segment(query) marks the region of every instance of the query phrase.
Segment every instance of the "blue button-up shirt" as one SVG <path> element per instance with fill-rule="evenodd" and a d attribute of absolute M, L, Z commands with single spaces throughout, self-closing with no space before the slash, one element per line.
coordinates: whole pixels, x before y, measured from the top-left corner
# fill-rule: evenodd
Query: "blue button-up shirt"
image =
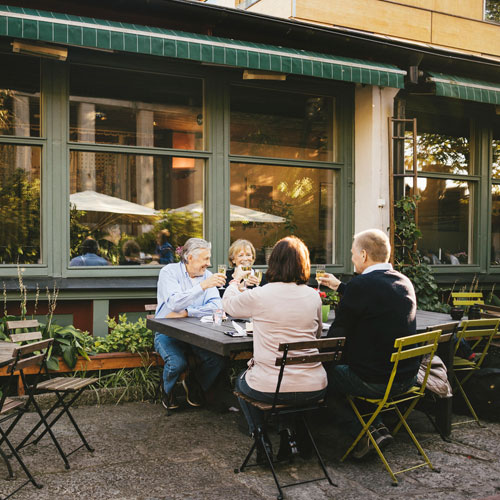
<path fill-rule="evenodd" d="M 199 317 L 212 314 L 215 309 L 222 308 L 222 303 L 218 289 L 214 287 L 203 290 L 200 283 L 208 278 L 212 273 L 206 270 L 202 276 L 191 278 L 188 273 L 184 263 L 180 262 L 164 266 L 160 272 L 157 287 L 157 308 L 155 318 L 164 318 L 171 312 L 180 312 L 184 310 L 188 310 L 188 316 Z"/>

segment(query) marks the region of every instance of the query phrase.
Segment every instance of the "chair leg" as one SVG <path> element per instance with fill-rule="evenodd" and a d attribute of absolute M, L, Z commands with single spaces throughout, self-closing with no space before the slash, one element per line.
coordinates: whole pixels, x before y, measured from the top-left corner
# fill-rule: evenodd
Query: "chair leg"
<path fill-rule="evenodd" d="M 269 455 L 264 436 L 264 432 L 261 427 L 258 427 L 256 431 L 256 437 L 260 443 L 264 452 L 270 469 L 277 488 L 279 493 L 277 497 L 278 500 L 283 500 L 283 492 L 275 471 L 273 464 L 272 457 Z"/>
<path fill-rule="evenodd" d="M 313 446 L 314 450 L 324 474 L 328 481 L 331 486 L 339 486 L 333 482 L 330 477 L 318 449 L 314 439 L 310 431 L 305 415 L 302 415 L 302 421 L 307 432 L 309 439 Z"/>
<path fill-rule="evenodd" d="M 0 447 L 0 454 L 5 463 L 8 470 L 9 475 L 10 479 L 14 477 L 12 467 L 10 463 L 9 459 L 2 449 Z"/>
<path fill-rule="evenodd" d="M 257 446 L 257 441 L 255 438 L 253 444 L 251 448 L 240 467 L 235 469 L 234 471 L 235 473 L 242 472 L 243 472 L 248 463 L 248 462 Z"/>
<path fill-rule="evenodd" d="M 474 409 L 471 404 L 469 399 L 466 394 L 462 386 L 462 385 L 456 376 L 455 375 L 455 380 L 456 384 L 455 388 L 459 387 L 458 388 L 469 410 L 472 415 L 474 420 L 469 420 L 461 422 L 457 422 L 457 423 L 453 425 L 456 425 L 462 424 L 474 421 L 479 425 L 477 426 L 483 427 Z"/>

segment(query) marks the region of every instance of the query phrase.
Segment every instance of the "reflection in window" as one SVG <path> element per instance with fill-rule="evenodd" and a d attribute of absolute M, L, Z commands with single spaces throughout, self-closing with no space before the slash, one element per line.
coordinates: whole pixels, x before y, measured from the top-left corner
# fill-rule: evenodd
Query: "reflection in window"
<path fill-rule="evenodd" d="M 473 184 L 469 182 L 445 179 L 418 178 L 417 194 L 421 196 L 418 206 L 418 225 L 422 233 L 422 237 L 418 242 L 419 249 L 427 262 L 431 264 L 470 264 L 474 262 L 472 253 L 471 232 L 472 188 Z M 413 178 L 405 178 L 405 190 L 407 195 L 412 194 Z"/>
<path fill-rule="evenodd" d="M 184 150 L 203 150 L 203 107 L 202 80 L 106 69 L 72 66 L 70 80 L 70 141 L 150 147 L 172 148 Z"/>
<path fill-rule="evenodd" d="M 312 263 L 325 263 L 330 264 L 336 262 L 337 196 L 337 174 L 334 170 L 235 163 L 231 164 L 230 213 L 231 241 L 241 238 L 250 239 L 257 251 L 256 264 L 265 264 L 276 241 L 285 236 L 294 234 L 303 239 L 309 249 Z"/>
<path fill-rule="evenodd" d="M 500 185 L 494 184 L 492 187 L 492 204 L 491 227 L 491 263 L 494 265 L 500 265 Z"/>
<path fill-rule="evenodd" d="M 499 23 L 500 23 L 500 0 L 485 0 L 485 17 L 484 15 L 485 20 L 493 21 Z"/>
<path fill-rule="evenodd" d="M 1 59 L 0 84 L 0 135 L 5 135 L 27 137 L 40 137 L 40 66 L 38 60 L 19 56 L 8 56 L 2 55 Z"/>
<path fill-rule="evenodd" d="M 333 115 L 334 100 L 330 97 L 283 92 L 243 87 L 232 87 L 231 92 L 231 119 L 230 131 L 231 139 L 230 150 L 232 155 L 241 155 L 275 157 L 319 161 L 334 161 L 337 144 L 333 144 Z"/>
<path fill-rule="evenodd" d="M 35 264 L 40 263 L 41 256 L 40 245 L 41 238 L 40 231 L 40 193 L 41 147 L 0 144 L 0 264 Z"/>
<path fill-rule="evenodd" d="M 71 259 L 80 254 L 83 241 L 90 237 L 98 242 L 100 255 L 113 265 L 163 264 L 174 261 L 176 247 L 182 245 L 189 237 L 203 237 L 203 197 L 204 161 L 189 158 L 72 151 L 70 158 L 70 215 Z"/>

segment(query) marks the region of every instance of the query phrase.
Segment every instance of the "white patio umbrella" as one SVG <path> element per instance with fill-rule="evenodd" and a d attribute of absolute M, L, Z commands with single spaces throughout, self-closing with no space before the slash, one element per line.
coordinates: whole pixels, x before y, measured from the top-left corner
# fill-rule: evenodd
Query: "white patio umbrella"
<path fill-rule="evenodd" d="M 271 223 L 285 223 L 286 219 L 282 217 L 251 209 L 231 204 L 230 207 L 230 221 L 237 222 L 248 222 Z M 203 212 L 203 208 L 201 202 L 195 202 L 190 204 L 177 208 L 171 210 L 171 212 L 188 212 L 201 215 Z"/>
<path fill-rule="evenodd" d="M 115 197 L 96 192 L 91 190 L 70 194 L 70 204 L 78 210 L 89 212 L 104 212 L 116 214 L 133 215 L 150 217 L 159 215 L 157 211 L 151 208 L 135 203 Z"/>

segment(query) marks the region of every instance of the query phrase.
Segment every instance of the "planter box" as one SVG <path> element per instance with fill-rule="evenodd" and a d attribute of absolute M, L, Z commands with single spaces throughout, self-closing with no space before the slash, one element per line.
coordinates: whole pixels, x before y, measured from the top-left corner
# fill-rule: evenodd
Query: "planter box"
<path fill-rule="evenodd" d="M 108 370 L 126 368 L 132 368 L 163 365 L 163 361 L 157 353 L 151 352 L 136 353 L 120 352 L 115 353 L 104 353 L 91 356 L 89 361 L 82 357 L 79 357 L 74 368 L 70 369 L 60 357 L 59 359 L 60 370 L 53 370 L 48 371 L 53 374 L 81 371 Z M 13 374 L 18 376 L 18 395 L 24 395 L 24 390 L 21 378 L 18 371 Z M 38 373 L 39 367 L 30 367 L 23 371 L 27 375 Z M 0 368 L 0 376 L 8 376 L 7 367 Z"/>

